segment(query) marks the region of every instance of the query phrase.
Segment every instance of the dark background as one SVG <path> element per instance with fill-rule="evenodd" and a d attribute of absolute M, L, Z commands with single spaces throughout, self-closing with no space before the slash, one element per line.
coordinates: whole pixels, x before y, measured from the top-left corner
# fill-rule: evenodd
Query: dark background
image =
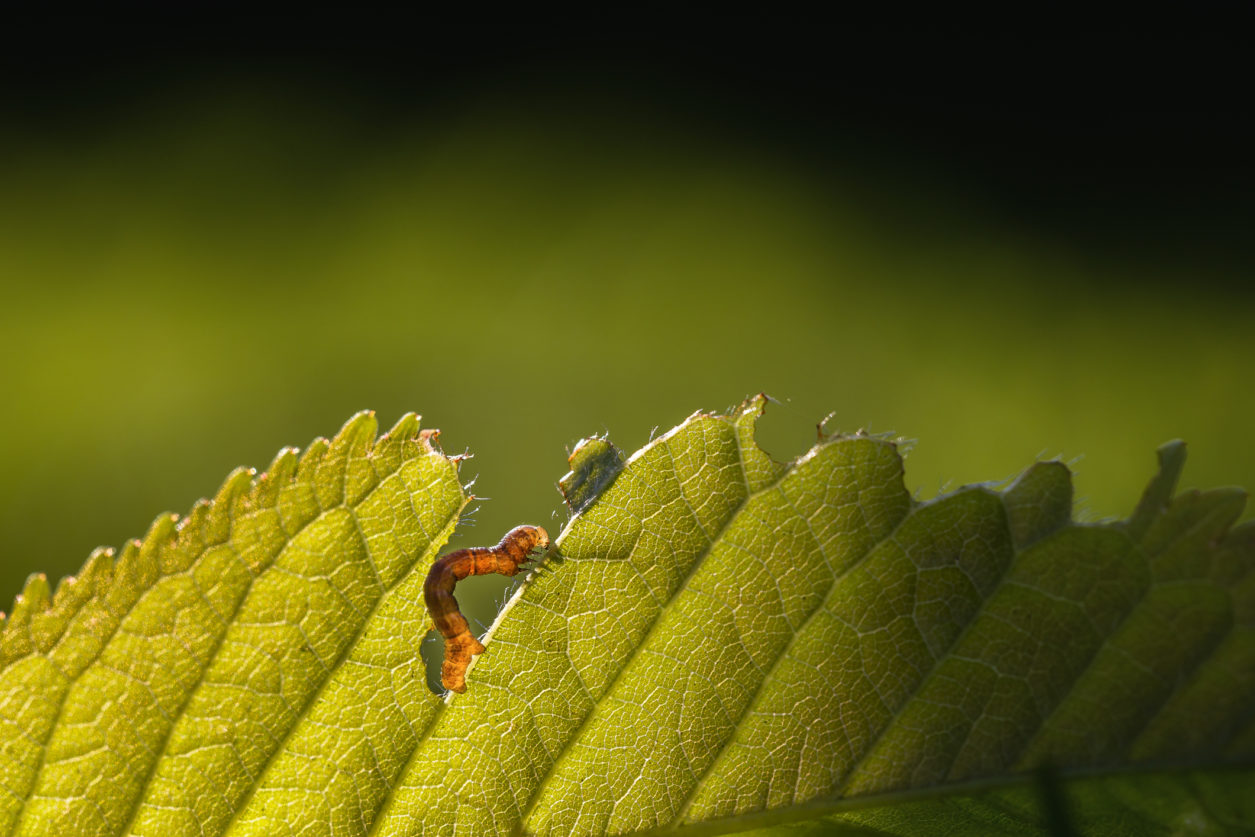
<path fill-rule="evenodd" d="M 355 410 L 374 407 L 385 427 L 409 409 L 443 430 L 446 450 L 475 452 L 476 493 L 491 497 L 455 545 L 490 541 L 523 520 L 560 528 L 563 515 L 554 485 L 577 438 L 606 430 L 628 451 L 698 408 L 720 410 L 761 389 L 780 399 L 763 424 L 763 442 L 780 458 L 799 454 L 828 410 L 840 429 L 896 430 L 920 441 L 908 458 L 908 482 L 925 497 L 969 481 L 1008 478 L 1039 455 L 1061 455 L 1076 466 L 1082 515 L 1125 515 L 1153 467 L 1153 447 L 1177 435 L 1192 443 L 1188 484 L 1255 483 L 1251 371 L 1253 124 L 1246 81 L 1252 64 L 1239 25 L 1089 32 L 1049 20 L 1033 32 L 825 25 L 801 18 L 494 17 L 237 16 L 203 10 L 21 21 L 4 29 L 0 87 L 1 529 L 6 545 L 0 588 L 13 596 L 28 572 L 73 573 L 93 546 L 140 535 L 159 510 L 184 510 L 238 463 L 264 467 L 278 447 L 333 433 Z M 486 621 L 502 588 L 485 581 L 474 609 Z"/>
<path fill-rule="evenodd" d="M 1138 248 L 1162 257 L 1248 266 L 1252 247 L 1245 225 L 1253 208 L 1251 147 L 1255 126 L 1245 81 L 1254 67 L 1242 26 L 1180 20 L 1177 32 L 1133 27 L 1087 31 L 1056 21 L 1030 31 L 983 30 L 957 25 L 902 29 L 735 15 L 699 20 L 683 17 L 541 15 L 491 21 L 446 13 L 392 19 L 316 12 L 224 18 L 207 7 L 198 13 L 151 10 L 126 22 L 112 14 L 25 21 L 8 34 L 4 59 L 5 127 L 91 141 L 94 136 L 162 101 L 250 87 L 319 99 L 353 119 L 364 136 L 405 130 L 426 115 L 436 117 L 489 90 L 503 92 L 521 106 L 616 107 L 627 101 L 690 129 L 709 129 L 804 156 L 808 164 L 838 164 L 854 153 L 873 158 L 908 185 L 960 185 L 1026 226 L 1092 249 Z"/>

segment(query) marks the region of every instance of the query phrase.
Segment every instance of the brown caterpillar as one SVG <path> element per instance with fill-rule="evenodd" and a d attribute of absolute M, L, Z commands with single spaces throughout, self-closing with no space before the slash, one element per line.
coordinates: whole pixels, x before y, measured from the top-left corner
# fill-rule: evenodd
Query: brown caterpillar
<path fill-rule="evenodd" d="M 458 550 L 438 559 L 431 568 L 424 584 L 424 597 L 430 615 L 437 629 L 445 638 L 445 651 L 440 680 L 446 689 L 460 693 L 466 690 L 465 674 L 473 655 L 481 654 L 485 649 L 470 631 L 468 622 L 461 614 L 453 592 L 457 581 L 472 575 L 495 573 L 513 577 L 521 565 L 530 559 L 534 550 L 549 547 L 549 537 L 544 528 L 524 525 L 508 531 L 496 547 L 475 547 Z"/>

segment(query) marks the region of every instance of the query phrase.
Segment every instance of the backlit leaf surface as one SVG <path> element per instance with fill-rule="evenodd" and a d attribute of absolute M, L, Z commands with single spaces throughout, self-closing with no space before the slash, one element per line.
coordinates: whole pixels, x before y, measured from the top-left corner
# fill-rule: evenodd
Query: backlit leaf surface
<path fill-rule="evenodd" d="M 1237 524 L 1246 495 L 1235 488 L 1173 495 L 1185 452 L 1178 442 L 1160 450 L 1161 469 L 1127 523 L 1074 524 L 1070 473 L 1058 462 L 1037 463 L 1005 489 L 974 485 L 922 504 L 906 491 L 894 443 L 865 435 L 827 437 L 794 463 L 773 463 L 752 440 L 761 397 L 727 417 L 698 414 L 623 461 L 604 439 L 577 448 L 563 487 L 577 513 L 500 616 L 469 674 L 466 694 L 442 699 L 427 692 L 416 653 L 426 628 L 421 582 L 468 500 L 449 461 L 406 419 L 377 443 L 370 415 L 355 417 L 333 441 L 282 454 L 264 477 L 238 473 L 182 523 L 160 518 L 147 539 L 115 558 L 100 554 L 50 601 L 46 582 L 34 578 L 0 638 L 0 770 L 5 834 L 491 834 L 724 833 L 765 828 L 772 833 L 1067 833 L 1072 826 L 1118 833 L 1221 833 L 1252 826 L 1250 762 L 1255 758 L 1255 524 Z"/>

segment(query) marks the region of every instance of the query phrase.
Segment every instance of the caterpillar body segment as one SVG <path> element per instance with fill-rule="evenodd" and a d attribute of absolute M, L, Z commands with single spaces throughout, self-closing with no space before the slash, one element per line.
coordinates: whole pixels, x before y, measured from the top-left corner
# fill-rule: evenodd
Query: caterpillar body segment
<path fill-rule="evenodd" d="M 510 530 L 495 547 L 473 547 L 459 550 L 439 558 L 431 567 L 424 584 L 424 598 L 435 628 L 445 637 L 445 652 L 441 674 L 442 686 L 451 691 L 460 693 L 466 690 L 465 674 L 472 657 L 483 652 L 485 648 L 471 632 L 469 624 L 461 612 L 453 593 L 457 582 L 469 576 L 494 573 L 513 577 L 536 550 L 549 547 L 549 536 L 543 527 L 522 525 Z"/>

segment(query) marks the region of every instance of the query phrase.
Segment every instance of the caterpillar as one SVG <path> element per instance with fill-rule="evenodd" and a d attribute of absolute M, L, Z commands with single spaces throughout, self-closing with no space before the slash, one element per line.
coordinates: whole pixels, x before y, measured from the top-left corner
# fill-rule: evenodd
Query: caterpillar
<path fill-rule="evenodd" d="M 424 596 L 427 608 L 435 627 L 445 637 L 445 652 L 441 673 L 441 684 L 448 690 L 459 693 L 466 691 L 465 674 L 472 657 L 483 652 L 485 648 L 471 632 L 467 621 L 461 613 L 453 592 L 457 581 L 472 575 L 496 573 L 508 576 L 515 575 L 536 549 L 546 549 L 549 545 L 549 536 L 543 527 L 523 525 L 510 530 L 495 547 L 474 547 L 458 550 L 441 557 L 432 565 L 424 584 Z"/>

